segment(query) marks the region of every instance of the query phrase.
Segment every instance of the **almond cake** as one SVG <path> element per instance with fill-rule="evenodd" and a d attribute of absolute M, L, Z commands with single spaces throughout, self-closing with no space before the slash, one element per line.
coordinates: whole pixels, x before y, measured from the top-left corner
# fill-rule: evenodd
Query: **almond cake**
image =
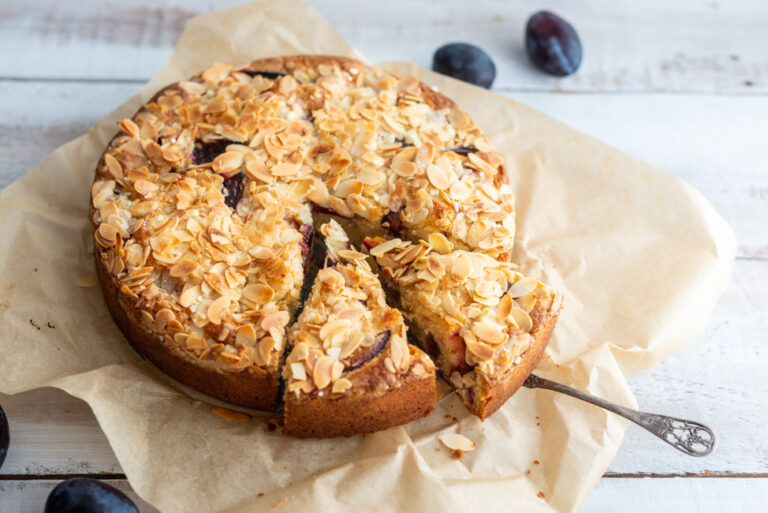
<path fill-rule="evenodd" d="M 294 56 L 259 60 L 245 66 L 214 65 L 196 77 L 164 87 L 131 118 L 125 118 L 97 164 L 90 205 L 97 273 L 109 310 L 130 343 L 161 370 L 182 383 L 218 399 L 249 408 L 276 412 L 285 404 L 287 434 L 318 437 L 356 434 L 410 421 L 432 410 L 424 401 L 434 392 L 434 368 L 429 357 L 407 342 L 403 314 L 384 305 L 382 289 L 363 254 L 353 249 L 340 226 L 329 222 L 316 234 L 318 211 L 351 221 L 379 238 L 369 240 L 388 286 L 399 292 L 403 312 L 417 341 L 437 358 L 438 367 L 475 414 L 483 418 L 500 406 L 538 362 L 556 319 L 559 296 L 539 283 L 520 297 L 510 296 L 501 277 L 515 290 L 516 276 L 510 261 L 515 231 L 514 197 L 506 179 L 503 161 L 477 126 L 452 101 L 414 78 L 372 68 L 352 59 L 320 56 Z M 447 269 L 466 256 L 472 262 L 465 281 L 439 278 L 465 317 L 447 311 L 451 306 L 432 296 L 429 304 L 417 304 L 435 282 L 417 278 L 437 260 Z M 471 326 L 494 315 L 508 340 L 490 346 Z M 319 236 L 333 265 L 313 264 L 310 252 Z M 351 322 L 360 329 L 338 331 L 318 326 L 320 320 L 335 327 Z M 356 407 L 369 412 L 364 422 L 353 418 Z M 408 252 L 408 262 L 390 263 Z M 514 313 L 502 316 L 509 301 Z M 449 326 L 432 321 L 441 315 Z"/>

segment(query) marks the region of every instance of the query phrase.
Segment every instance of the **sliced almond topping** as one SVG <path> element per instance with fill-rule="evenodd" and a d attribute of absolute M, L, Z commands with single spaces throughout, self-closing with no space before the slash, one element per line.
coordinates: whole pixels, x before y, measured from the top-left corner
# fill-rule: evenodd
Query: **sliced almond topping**
<path fill-rule="evenodd" d="M 118 125 L 121 130 L 128 135 L 133 138 L 140 138 L 140 130 L 137 124 L 133 120 L 126 118 L 118 122 Z"/>
<path fill-rule="evenodd" d="M 323 389 L 331 383 L 331 373 L 335 360 L 328 356 L 324 355 L 319 357 L 315 363 L 312 374 L 315 385 L 318 389 Z"/>
<path fill-rule="evenodd" d="M 229 173 L 239 168 L 243 163 L 244 156 L 243 153 L 236 151 L 228 151 L 217 156 L 212 163 L 212 169 L 218 173 Z"/>
<path fill-rule="evenodd" d="M 178 262 L 172 266 L 169 272 L 171 276 L 177 278 L 187 276 L 195 272 L 199 268 L 199 264 L 197 262 L 188 260 L 184 260 Z"/>
<path fill-rule="evenodd" d="M 307 376 L 305 367 L 303 363 L 295 362 L 290 365 L 291 371 L 291 375 L 292 379 L 300 381 L 306 380 Z"/>
<path fill-rule="evenodd" d="M 433 185 L 440 190 L 444 190 L 449 188 L 451 184 L 451 181 L 449 176 L 443 169 L 438 166 L 434 164 L 430 164 L 427 168 L 427 174 L 428 178 Z"/>
<path fill-rule="evenodd" d="M 104 156 L 106 166 L 112 176 L 118 180 L 121 180 L 123 177 L 123 171 L 122 166 L 118 160 L 110 153 L 106 153 Z"/>
<path fill-rule="evenodd" d="M 251 347 L 256 343 L 257 337 L 254 327 L 249 324 L 243 326 L 239 328 L 236 334 L 236 344 L 242 344 Z"/>
<path fill-rule="evenodd" d="M 328 189 L 324 182 L 319 179 L 315 179 L 313 183 L 312 187 L 308 195 L 309 199 L 316 204 L 323 206 L 328 205 L 329 201 L 329 194 Z"/>
<path fill-rule="evenodd" d="M 508 294 L 504 294 L 501 299 L 498 305 L 497 314 L 497 321 L 504 321 L 510 314 L 513 307 L 513 301 L 512 297 Z"/>
<path fill-rule="evenodd" d="M 333 383 L 340 378 L 342 374 L 345 366 L 334 358 L 334 362 L 331 369 L 331 379 Z M 336 347 L 331 349 L 337 349 Z"/>
<path fill-rule="evenodd" d="M 248 253 L 253 259 L 258 260 L 270 260 L 276 257 L 273 251 L 265 247 L 261 246 L 255 246 L 249 250 Z"/>
<path fill-rule="evenodd" d="M 202 78 L 207 82 L 218 83 L 224 80 L 232 69 L 232 66 L 228 64 L 217 64 L 206 69 L 202 74 Z"/>
<path fill-rule="evenodd" d="M 507 337 L 501 326 L 484 322 L 476 322 L 472 327 L 472 332 L 482 340 L 494 345 L 502 344 Z"/>
<path fill-rule="evenodd" d="M 413 162 L 407 161 L 396 161 L 391 164 L 390 168 L 395 174 L 404 178 L 408 178 L 416 174 L 418 170 L 417 166 Z"/>
<path fill-rule="evenodd" d="M 530 332 L 533 326 L 533 322 L 531 318 L 528 313 L 524 310 L 514 306 L 511 310 L 511 315 L 518 327 L 523 331 L 527 333 Z"/>
<path fill-rule="evenodd" d="M 222 296 L 212 302 L 208 308 L 207 313 L 208 320 L 215 325 L 221 324 L 222 318 L 228 311 L 231 300 L 229 297 Z"/>
<path fill-rule="evenodd" d="M 268 336 L 261 339 L 258 344 L 258 353 L 260 361 L 262 365 L 269 365 L 271 358 L 271 353 L 275 348 L 277 344 L 274 338 Z"/>
<path fill-rule="evenodd" d="M 300 170 L 300 165 L 287 162 L 281 162 L 270 169 L 271 175 L 276 177 L 291 176 L 296 174 Z"/>
<path fill-rule="evenodd" d="M 198 298 L 201 294 L 200 286 L 191 286 L 193 287 L 186 288 L 179 297 L 179 304 L 185 308 L 190 306 L 196 302 Z"/>
<path fill-rule="evenodd" d="M 459 253 L 454 259 L 451 268 L 451 275 L 456 281 L 461 282 L 465 280 L 472 272 L 472 264 L 470 258 L 464 253 Z"/>
<path fill-rule="evenodd" d="M 335 196 L 329 196 L 329 206 L 338 214 L 344 217 L 351 218 L 355 215 L 349 207 L 344 200 Z"/>
<path fill-rule="evenodd" d="M 230 420 L 228 421 L 235 422 L 244 423 L 249 421 L 251 417 L 240 411 L 231 410 L 228 408 L 220 408 L 211 408 L 211 413 L 225 420 Z"/>
<path fill-rule="evenodd" d="M 134 189 L 145 198 L 148 198 L 154 195 L 158 188 L 158 185 L 152 182 L 145 180 L 139 180 L 134 183 Z"/>
<path fill-rule="evenodd" d="M 371 248 L 370 253 L 373 256 L 377 258 L 382 256 L 391 250 L 397 247 L 400 247 L 403 241 L 398 238 L 393 238 L 395 239 L 390 239 L 383 243 Z"/>
<path fill-rule="evenodd" d="M 532 293 L 516 299 L 516 303 L 524 310 L 527 312 L 530 312 L 536 304 L 537 299 L 536 295 Z"/>
<path fill-rule="evenodd" d="M 98 231 L 99 235 L 105 240 L 111 243 L 114 243 L 119 232 L 119 230 L 112 225 L 103 223 L 99 226 Z"/>
<path fill-rule="evenodd" d="M 334 382 L 332 389 L 332 393 L 343 393 L 350 388 L 351 388 L 352 384 L 349 380 L 345 378 L 341 378 Z"/>
<path fill-rule="evenodd" d="M 257 305 L 262 305 L 267 303 L 273 299 L 275 292 L 269 285 L 258 283 L 252 284 L 245 286 L 242 292 L 245 299 Z"/>
<path fill-rule="evenodd" d="M 169 162 L 176 162 L 182 160 L 186 154 L 184 147 L 179 144 L 171 144 L 162 148 L 162 155 L 165 160 Z"/>
<path fill-rule="evenodd" d="M 460 450 L 464 452 L 472 451 L 475 447 L 475 443 L 466 437 L 457 433 L 446 433 L 438 436 L 438 438 L 447 448 L 454 450 Z"/>
<path fill-rule="evenodd" d="M 494 351 L 491 346 L 481 342 L 466 342 L 467 349 L 480 360 L 487 361 L 492 359 L 494 355 Z"/>
<path fill-rule="evenodd" d="M 324 341 L 328 340 L 332 337 L 334 337 L 337 333 L 346 331 L 350 328 L 352 324 L 350 320 L 344 319 L 333 319 L 335 320 L 330 320 L 323 325 L 319 332 L 320 338 Z"/>
<path fill-rule="evenodd" d="M 508 293 L 514 298 L 522 297 L 532 292 L 537 286 L 538 282 L 536 279 L 528 277 L 523 277 L 517 281 L 508 289 Z"/>
<path fill-rule="evenodd" d="M 429 243 L 435 251 L 442 254 L 446 254 L 450 253 L 453 249 L 453 244 L 441 233 L 431 233 L 428 239 Z"/>

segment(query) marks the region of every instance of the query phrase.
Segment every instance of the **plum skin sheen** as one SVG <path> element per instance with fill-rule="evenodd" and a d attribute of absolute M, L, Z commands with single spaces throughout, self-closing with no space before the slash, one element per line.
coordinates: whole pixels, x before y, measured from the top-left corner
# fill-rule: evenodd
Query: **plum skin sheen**
<path fill-rule="evenodd" d="M 579 68 L 582 58 L 582 45 L 574 27 L 565 20 L 553 13 L 546 11 L 541 11 L 532 15 L 528 20 L 525 32 L 525 44 L 528 57 L 537 68 L 548 74 L 561 77 L 572 74 Z"/>
<path fill-rule="evenodd" d="M 432 67 L 433 71 L 486 88 L 490 88 L 496 76 L 496 68 L 488 54 L 478 47 L 467 43 L 450 43 L 439 48 L 434 54 Z"/>
<path fill-rule="evenodd" d="M 86 478 L 73 478 L 62 482 L 53 489 L 49 495 L 45 505 L 44 513 L 139 513 L 138 509 L 127 496 L 115 488 L 97 480 Z"/>

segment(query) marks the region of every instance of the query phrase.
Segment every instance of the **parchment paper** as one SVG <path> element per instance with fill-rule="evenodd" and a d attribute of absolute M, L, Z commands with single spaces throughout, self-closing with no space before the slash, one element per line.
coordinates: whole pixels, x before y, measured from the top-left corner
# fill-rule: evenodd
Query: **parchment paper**
<path fill-rule="evenodd" d="M 559 511 L 575 511 L 602 475 L 619 446 L 626 424 L 614 415 L 552 392 L 523 389 L 484 424 L 471 416 L 452 393 L 443 397 L 432 417 L 370 436 L 320 441 L 299 441 L 268 431 L 262 419 L 237 425 L 210 414 L 210 405 L 186 395 L 135 354 L 113 324 L 98 289 L 77 287 L 77 279 L 94 272 L 88 216 L 89 189 L 96 161 L 121 117 L 128 117 L 161 86 L 197 73 L 215 62 L 247 62 L 255 58 L 298 53 L 321 53 L 359 57 L 319 15 L 299 0 L 267 0 L 201 16 L 190 21 L 168 65 L 136 96 L 97 124 L 85 135 L 60 148 L 0 194 L 0 392 L 15 393 L 43 386 L 55 386 L 89 403 L 136 492 L 164 512 L 337 511 Z M 518 230 L 515 258 L 524 272 L 536 275 L 564 293 L 566 307 L 546 355 L 536 373 L 630 406 L 637 406 L 623 375 L 650 367 L 688 342 L 702 327 L 728 279 L 735 250 L 735 236 L 706 200 L 688 185 L 514 101 L 407 64 L 388 63 L 386 67 L 414 74 L 446 93 L 471 114 L 506 160 L 517 196 Z M 444 431 L 459 431 L 477 443 L 477 448 L 455 461 L 436 439 Z"/>

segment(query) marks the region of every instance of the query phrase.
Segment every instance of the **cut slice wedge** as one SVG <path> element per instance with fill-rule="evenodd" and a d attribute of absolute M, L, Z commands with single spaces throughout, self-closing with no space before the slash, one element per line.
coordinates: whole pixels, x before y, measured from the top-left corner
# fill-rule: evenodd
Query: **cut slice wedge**
<path fill-rule="evenodd" d="M 436 395 L 434 365 L 426 354 L 406 341 L 406 328 L 401 313 L 387 305 L 382 287 L 367 261 L 367 257 L 350 246 L 346 234 L 338 223 L 331 221 L 322 225 L 316 236 L 324 239 L 327 250 L 322 268 L 318 272 L 298 320 L 289 330 L 289 352 L 284 366 L 285 392 L 285 422 L 284 433 L 292 436 L 321 438 L 352 435 L 376 431 L 415 420 L 431 413 Z"/>
<path fill-rule="evenodd" d="M 518 389 L 540 360 L 556 322 L 562 303 L 562 296 L 535 279 L 526 277 L 514 270 L 514 264 L 501 262 L 485 254 L 453 249 L 439 241 L 414 243 L 400 240 L 369 237 L 363 242 L 380 267 L 383 282 L 408 320 L 411 332 L 435 361 L 441 374 L 448 380 L 473 414 L 483 419 L 493 413 Z"/>

